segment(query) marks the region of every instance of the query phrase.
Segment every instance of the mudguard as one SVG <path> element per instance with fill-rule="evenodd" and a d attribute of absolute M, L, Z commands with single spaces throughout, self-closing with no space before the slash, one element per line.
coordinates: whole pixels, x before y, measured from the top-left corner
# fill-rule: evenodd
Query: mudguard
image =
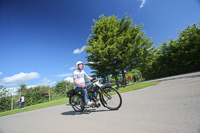
<path fill-rule="evenodd" d="M 67 93 L 66 91 L 67 97 L 71 97 L 75 94 L 75 90 L 73 89 L 69 90 Z"/>

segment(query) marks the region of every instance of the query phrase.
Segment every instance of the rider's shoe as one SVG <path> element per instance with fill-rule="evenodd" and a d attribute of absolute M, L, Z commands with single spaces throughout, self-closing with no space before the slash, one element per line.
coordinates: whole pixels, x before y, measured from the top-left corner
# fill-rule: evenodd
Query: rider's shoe
<path fill-rule="evenodd" d="M 94 103 L 90 101 L 88 103 L 87 101 L 87 106 L 90 106 Z"/>

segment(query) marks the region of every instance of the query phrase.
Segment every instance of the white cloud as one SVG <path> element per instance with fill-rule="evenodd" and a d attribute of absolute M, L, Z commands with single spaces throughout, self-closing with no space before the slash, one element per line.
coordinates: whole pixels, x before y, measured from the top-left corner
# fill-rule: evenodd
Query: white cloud
<path fill-rule="evenodd" d="M 70 73 L 67 73 L 63 74 L 57 75 L 57 77 L 63 77 L 72 76 L 74 74 Z"/>
<path fill-rule="evenodd" d="M 83 52 L 84 51 L 84 47 L 86 46 L 83 46 L 80 50 L 79 48 L 74 50 L 73 53 L 74 54 L 79 54 Z"/>
<path fill-rule="evenodd" d="M 143 7 L 146 2 L 146 0 L 140 0 L 142 1 L 142 5 L 141 3 L 140 8 L 144 8 Z"/>
<path fill-rule="evenodd" d="M 45 78 L 41 81 L 43 81 L 43 83 L 34 85 L 30 85 L 26 87 L 29 89 L 29 88 L 33 88 L 39 86 L 50 86 L 51 87 L 57 83 L 56 81 L 50 82 L 52 81 L 46 78 Z M 16 95 L 17 94 L 17 90 L 21 87 L 10 87 L 12 88 L 7 88 L 10 92 L 12 95 Z"/>
<path fill-rule="evenodd" d="M 56 81 L 49 83 L 49 87 L 50 85 L 51 87 L 57 83 Z"/>
<path fill-rule="evenodd" d="M 52 82 L 50 81 L 53 81 L 46 78 L 44 78 L 43 81 L 43 83 L 39 85 L 46 86 L 52 86 L 57 83 L 55 82 L 57 81 Z"/>
<path fill-rule="evenodd" d="M 52 81 L 46 78 L 44 78 L 43 81 L 44 82 L 40 85 L 47 86 L 49 83 L 50 82 Z"/>
<path fill-rule="evenodd" d="M 2 83 L 0 83 L 4 86 L 11 86 L 18 85 L 27 81 L 33 80 L 40 77 L 39 73 L 35 72 L 26 73 L 20 72 L 22 73 L 16 74 L 10 77 L 6 77 L 2 79 Z"/>
<path fill-rule="evenodd" d="M 50 82 L 52 80 L 50 80 L 46 78 L 45 77 L 42 81 L 46 82 Z"/>
<path fill-rule="evenodd" d="M 57 83 L 56 81 L 50 82 L 53 81 L 46 78 L 45 78 L 41 81 L 43 81 L 43 83 L 34 85 L 30 85 L 26 87 L 29 88 L 33 88 L 39 86 L 48 86 L 52 87 L 53 85 Z"/>
<path fill-rule="evenodd" d="M 72 67 L 68 70 L 72 70 L 76 69 L 76 67 Z"/>
<path fill-rule="evenodd" d="M 57 83 L 56 81 L 51 82 L 51 80 L 46 79 L 48 80 L 44 80 L 45 79 L 47 78 L 44 78 L 43 80 L 43 83 L 34 85 L 30 85 L 26 87 L 29 88 L 27 89 L 32 88 L 39 86 L 50 86 L 51 87 Z"/>
<path fill-rule="evenodd" d="M 68 81 L 73 83 L 73 78 L 72 77 L 68 77 L 63 80 Z"/>
<path fill-rule="evenodd" d="M 7 91 L 8 89 L 11 94 L 12 95 L 16 95 L 17 93 L 17 89 L 18 91 L 19 87 L 14 87 L 10 88 L 7 88 L 6 87 Z"/>
<path fill-rule="evenodd" d="M 27 89 L 32 88 L 39 86 L 40 85 L 30 85 L 26 87 L 29 88 Z"/>
<path fill-rule="evenodd" d="M 4 72 L 0 72 L 0 75 L 4 74 L 2 73 Z"/>

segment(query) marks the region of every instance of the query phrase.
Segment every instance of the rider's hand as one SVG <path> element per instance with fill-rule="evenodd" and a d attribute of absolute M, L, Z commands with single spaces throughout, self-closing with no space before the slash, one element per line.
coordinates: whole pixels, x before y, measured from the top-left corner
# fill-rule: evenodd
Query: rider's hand
<path fill-rule="evenodd" d="M 80 85 L 82 86 L 80 87 L 85 88 L 85 85 L 83 84 Z"/>

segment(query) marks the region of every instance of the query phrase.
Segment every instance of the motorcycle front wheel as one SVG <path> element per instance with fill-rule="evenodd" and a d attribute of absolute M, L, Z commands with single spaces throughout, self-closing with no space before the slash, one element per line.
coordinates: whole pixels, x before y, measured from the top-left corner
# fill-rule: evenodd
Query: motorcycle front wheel
<path fill-rule="evenodd" d="M 114 88 L 104 88 L 101 94 L 100 99 L 101 102 L 103 106 L 111 110 L 116 110 L 120 108 L 122 104 L 122 99 L 120 93 Z"/>
<path fill-rule="evenodd" d="M 74 110 L 74 111 L 78 112 L 82 112 L 83 111 L 85 107 L 84 106 L 84 102 L 83 98 L 80 94 L 77 94 L 73 95 L 70 99 L 70 103 L 72 107 Z"/>

